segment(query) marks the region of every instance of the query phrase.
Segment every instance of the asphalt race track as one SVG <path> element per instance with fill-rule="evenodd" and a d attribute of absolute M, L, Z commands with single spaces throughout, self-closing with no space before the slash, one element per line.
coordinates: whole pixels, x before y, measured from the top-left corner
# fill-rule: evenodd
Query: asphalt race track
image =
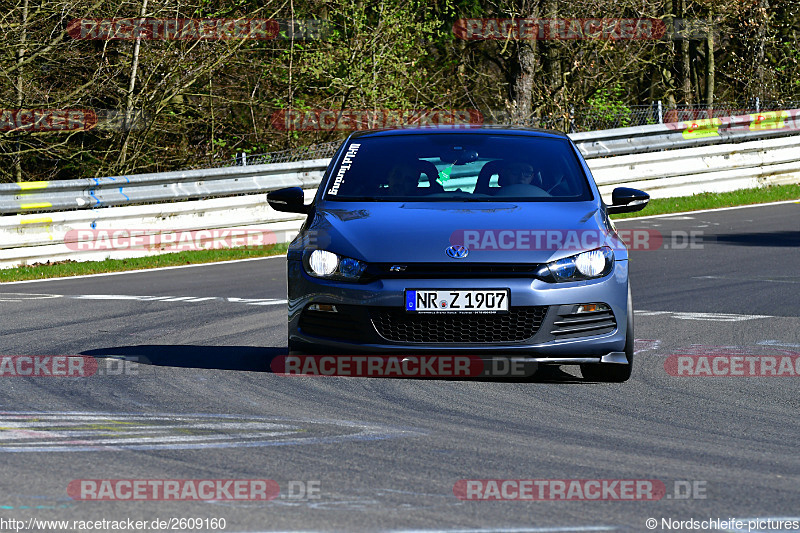
<path fill-rule="evenodd" d="M 225 519 L 227 532 L 264 531 L 607 531 L 646 532 L 646 519 L 655 517 L 661 532 L 663 520 L 800 518 L 799 376 L 684 376 L 671 375 L 664 363 L 677 354 L 800 357 L 800 201 L 782 204 L 618 222 L 620 229 L 650 229 L 665 237 L 657 249 L 632 251 L 631 273 L 636 319 L 637 359 L 632 380 L 622 385 L 584 382 L 575 366 L 540 373 L 532 382 L 286 377 L 269 372 L 269 360 L 285 353 L 285 261 L 283 257 L 127 274 L 0 285 L 1 355 L 101 355 L 100 372 L 88 377 L 0 377 L 0 515 L 1 519 L 144 520 L 198 517 Z M 87 501 L 70 497 L 70 482 L 84 479 L 268 479 L 277 482 L 281 495 L 273 501 Z M 658 480 L 667 492 L 658 500 L 462 501 L 454 495 L 454 484 L 463 479 L 608 480 Z"/>

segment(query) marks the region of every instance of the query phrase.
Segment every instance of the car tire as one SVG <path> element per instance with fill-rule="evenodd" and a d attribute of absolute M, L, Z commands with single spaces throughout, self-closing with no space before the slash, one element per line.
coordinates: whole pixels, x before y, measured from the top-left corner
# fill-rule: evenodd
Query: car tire
<path fill-rule="evenodd" d="M 628 291 L 627 310 L 627 324 L 625 348 L 624 349 L 628 363 L 624 364 L 613 363 L 583 364 L 580 365 L 582 375 L 585 380 L 599 382 L 609 382 L 620 383 L 628 381 L 631 376 L 634 357 L 634 323 L 631 293 L 629 287 Z"/>

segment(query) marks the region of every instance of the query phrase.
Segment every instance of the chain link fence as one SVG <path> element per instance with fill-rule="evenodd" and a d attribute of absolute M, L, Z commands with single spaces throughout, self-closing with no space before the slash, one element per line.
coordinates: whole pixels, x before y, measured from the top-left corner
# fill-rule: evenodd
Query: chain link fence
<path fill-rule="evenodd" d="M 758 113 L 786 109 L 800 109 L 800 101 L 762 101 L 755 97 L 745 104 L 726 102 L 718 102 L 711 106 L 705 104 L 683 105 L 668 107 L 658 100 L 647 105 L 616 105 L 610 108 L 587 107 L 571 107 L 568 112 L 552 113 L 530 119 L 528 126 L 574 133 L 655 124 L 671 122 L 680 122 Z M 274 163 L 282 163 L 333 157 L 342 140 L 338 140 L 309 146 L 259 154 L 239 153 L 227 161 L 195 168 L 216 168 Z M 483 114 L 484 124 L 503 125 L 511 125 L 508 113 L 502 110 L 491 110 Z"/>
<path fill-rule="evenodd" d="M 646 105 L 618 105 L 611 108 L 583 107 L 579 108 L 573 107 L 568 112 L 532 119 L 531 126 L 558 130 L 571 133 L 674 122 L 680 122 L 725 117 L 786 109 L 794 109 L 800 107 L 800 101 L 762 101 L 757 98 L 745 104 L 732 102 L 719 102 L 710 106 L 705 104 L 668 106 L 659 101 Z"/>
<path fill-rule="evenodd" d="M 235 166 L 240 166 L 279 163 L 285 163 L 306 160 L 329 158 L 333 156 L 342 141 L 334 141 L 303 147 L 282 150 L 273 152 L 258 154 L 248 154 L 244 152 L 239 153 L 234 157 L 229 160 L 218 163 L 210 166 L 205 165 L 201 168 L 221 168 Z"/>

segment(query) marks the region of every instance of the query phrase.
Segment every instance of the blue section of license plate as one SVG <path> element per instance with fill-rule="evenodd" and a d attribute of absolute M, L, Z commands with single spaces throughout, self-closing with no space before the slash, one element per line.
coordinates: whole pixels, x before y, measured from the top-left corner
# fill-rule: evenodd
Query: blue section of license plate
<path fill-rule="evenodd" d="M 406 291 L 406 311 L 416 311 L 416 295 L 417 291 L 411 290 Z"/>

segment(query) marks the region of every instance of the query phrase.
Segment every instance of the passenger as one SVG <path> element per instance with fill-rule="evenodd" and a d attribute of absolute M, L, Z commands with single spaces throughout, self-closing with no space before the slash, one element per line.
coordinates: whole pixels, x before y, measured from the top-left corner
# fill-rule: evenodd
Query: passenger
<path fill-rule="evenodd" d="M 410 196 L 415 195 L 418 191 L 418 186 L 421 173 L 418 166 L 410 162 L 404 162 L 395 166 L 390 172 L 388 176 L 388 187 L 383 188 L 382 192 L 386 193 L 390 196 Z"/>

